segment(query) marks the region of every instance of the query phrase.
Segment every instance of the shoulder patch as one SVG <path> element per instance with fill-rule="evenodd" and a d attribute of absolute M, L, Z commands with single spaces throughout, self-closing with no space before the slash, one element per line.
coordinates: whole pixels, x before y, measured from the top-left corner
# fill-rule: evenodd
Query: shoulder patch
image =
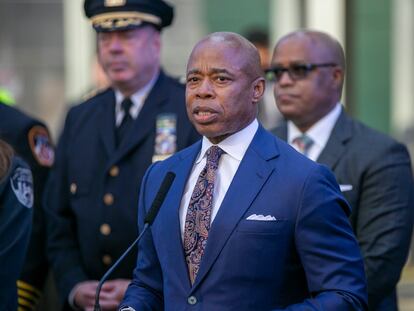
<path fill-rule="evenodd" d="M 43 166 L 50 167 L 53 165 L 54 159 L 54 151 L 49 134 L 48 130 L 44 126 L 36 125 L 29 130 L 28 135 L 28 139 L 31 150 L 34 157 L 39 164 Z"/>
<path fill-rule="evenodd" d="M 30 169 L 26 168 L 19 167 L 11 174 L 10 179 L 11 187 L 16 197 L 21 204 L 28 208 L 32 208 L 34 199 L 33 188 L 33 178 Z"/>

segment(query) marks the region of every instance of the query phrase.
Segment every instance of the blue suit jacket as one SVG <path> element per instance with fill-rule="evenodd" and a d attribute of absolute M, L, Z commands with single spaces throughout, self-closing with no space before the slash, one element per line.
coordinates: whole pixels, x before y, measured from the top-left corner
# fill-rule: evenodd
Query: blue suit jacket
<path fill-rule="evenodd" d="M 305 158 L 280 140 L 274 137 L 260 126 L 237 171 L 211 227 L 207 244 L 198 275 L 193 286 L 190 285 L 180 231 L 179 207 L 185 185 L 201 146 L 199 142 L 163 162 L 152 165 L 147 172 L 142 183 L 139 207 L 139 225 L 142 229 L 144 217 L 167 171 L 176 173 L 175 180 L 151 229 L 139 244 L 138 260 L 133 279 L 121 306 L 130 306 L 140 311 L 145 310 L 278 310 L 286 308 L 293 310 L 363 310 L 366 306 L 366 289 L 363 262 L 347 216 L 351 210 L 341 195 L 335 179 L 328 169 Z M 270 222 L 246 220 L 252 214 L 272 215 L 278 220 Z"/>

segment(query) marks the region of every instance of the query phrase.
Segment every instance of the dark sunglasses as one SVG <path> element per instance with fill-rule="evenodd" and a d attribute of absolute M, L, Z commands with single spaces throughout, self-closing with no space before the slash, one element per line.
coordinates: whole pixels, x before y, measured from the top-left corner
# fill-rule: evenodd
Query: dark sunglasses
<path fill-rule="evenodd" d="M 334 67 L 338 65 L 334 63 L 323 63 L 321 64 L 293 64 L 288 67 L 276 66 L 270 68 L 265 71 L 267 79 L 271 81 L 279 81 L 283 75 L 284 72 L 287 72 L 291 80 L 295 81 L 305 79 L 309 73 L 317 68 L 322 67 Z"/>

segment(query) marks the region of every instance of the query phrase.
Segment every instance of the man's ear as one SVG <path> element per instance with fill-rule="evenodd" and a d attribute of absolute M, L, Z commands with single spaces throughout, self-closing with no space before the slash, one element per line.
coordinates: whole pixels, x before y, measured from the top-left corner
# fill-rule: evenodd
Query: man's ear
<path fill-rule="evenodd" d="M 332 74 L 333 80 L 335 84 L 335 88 L 337 89 L 341 89 L 343 85 L 344 81 L 344 73 L 345 75 L 343 68 L 342 68 L 338 66 L 333 69 Z"/>
<path fill-rule="evenodd" d="M 265 89 L 265 79 L 262 77 L 258 77 L 257 79 L 253 81 L 253 88 L 252 101 L 254 102 L 259 102 L 264 93 Z"/>

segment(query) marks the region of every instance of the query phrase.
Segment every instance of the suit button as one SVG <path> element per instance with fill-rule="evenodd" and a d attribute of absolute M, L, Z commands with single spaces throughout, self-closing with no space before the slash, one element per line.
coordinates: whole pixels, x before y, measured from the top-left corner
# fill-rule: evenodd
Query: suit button
<path fill-rule="evenodd" d="M 105 223 L 100 226 L 100 230 L 101 234 L 106 236 L 110 235 L 111 231 L 111 227 L 107 224 Z"/>
<path fill-rule="evenodd" d="M 109 255 L 104 255 L 102 258 L 102 262 L 106 265 L 110 265 L 112 262 L 112 257 Z"/>
<path fill-rule="evenodd" d="M 188 304 L 193 305 L 195 305 L 197 302 L 197 298 L 194 296 L 189 296 L 187 300 Z"/>
<path fill-rule="evenodd" d="M 109 206 L 113 204 L 114 202 L 114 197 L 111 193 L 107 193 L 106 195 L 105 193 L 103 200 L 105 204 L 105 205 Z"/>
<path fill-rule="evenodd" d="M 119 167 L 115 165 L 113 166 L 112 166 L 109 172 L 109 173 L 111 177 L 115 177 L 119 175 Z"/>
<path fill-rule="evenodd" d="M 76 194 L 77 188 L 77 184 L 75 183 L 71 183 L 70 186 L 70 190 L 71 194 Z"/>

